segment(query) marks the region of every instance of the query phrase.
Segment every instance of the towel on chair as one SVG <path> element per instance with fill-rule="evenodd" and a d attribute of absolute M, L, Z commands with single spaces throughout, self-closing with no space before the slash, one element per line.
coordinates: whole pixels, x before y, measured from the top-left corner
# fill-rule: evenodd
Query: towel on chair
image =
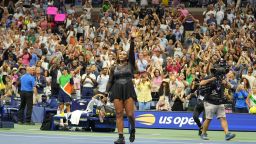
<path fill-rule="evenodd" d="M 71 119 L 70 120 L 71 124 L 78 125 L 80 120 L 81 115 L 84 113 L 87 113 L 85 111 L 77 110 L 75 111 L 73 111 L 71 115 Z"/>

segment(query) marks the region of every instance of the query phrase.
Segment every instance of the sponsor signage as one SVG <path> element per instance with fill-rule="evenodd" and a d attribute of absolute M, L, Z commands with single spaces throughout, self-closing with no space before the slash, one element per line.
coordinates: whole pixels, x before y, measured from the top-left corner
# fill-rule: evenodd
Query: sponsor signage
<path fill-rule="evenodd" d="M 198 130 L 198 128 L 196 124 L 193 119 L 193 113 L 191 112 L 169 112 L 149 111 L 136 111 L 135 113 L 136 127 L 141 128 L 151 128 L 172 129 L 185 129 Z M 256 119 L 256 115 L 246 114 L 227 114 L 227 118 L 229 126 L 229 129 L 235 131 L 256 131 L 256 127 L 255 123 Z M 220 122 L 218 119 L 214 118 L 211 122 L 209 129 L 212 130 L 223 130 L 221 126 Z M 125 126 L 127 127 L 129 123 L 125 122 Z M 202 117 L 199 117 L 200 121 L 202 122 Z"/>

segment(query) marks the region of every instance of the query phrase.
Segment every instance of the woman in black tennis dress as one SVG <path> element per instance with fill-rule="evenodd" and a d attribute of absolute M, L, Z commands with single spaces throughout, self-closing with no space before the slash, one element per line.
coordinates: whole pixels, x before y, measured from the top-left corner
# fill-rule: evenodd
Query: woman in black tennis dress
<path fill-rule="evenodd" d="M 137 99 L 137 98 L 132 80 L 133 76 L 133 73 L 135 69 L 135 64 L 134 43 L 134 39 L 132 36 L 130 47 L 129 54 L 125 51 L 120 52 L 117 56 L 118 60 L 117 59 L 117 64 L 111 68 L 110 76 L 107 87 L 107 91 L 109 95 L 110 99 L 114 104 L 116 112 L 116 120 L 119 137 L 114 143 L 117 144 L 124 144 L 125 140 L 123 134 L 123 126 L 124 128 L 123 121 L 124 109 L 131 125 L 130 136 L 129 140 L 131 141 L 129 142 L 134 142 L 135 138 L 135 128 L 134 107 L 134 103 Z"/>

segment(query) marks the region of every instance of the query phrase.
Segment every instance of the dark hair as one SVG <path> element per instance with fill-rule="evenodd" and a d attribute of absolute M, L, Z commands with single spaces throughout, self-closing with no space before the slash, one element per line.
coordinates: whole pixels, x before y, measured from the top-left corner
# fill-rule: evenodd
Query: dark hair
<path fill-rule="evenodd" d="M 246 84 L 244 84 L 244 88 L 249 89 L 250 88 L 250 84 L 248 79 L 246 78 L 242 78 L 242 83 L 244 79 L 246 80 Z"/>
<path fill-rule="evenodd" d="M 169 96 L 170 93 L 169 84 L 168 82 L 163 81 L 160 86 L 159 91 L 158 91 L 160 96 L 164 95 L 164 88 L 165 90 L 165 95 L 168 96 Z M 163 85 L 165 82 L 166 85 L 165 86 Z"/>
<path fill-rule="evenodd" d="M 116 63 L 119 64 L 121 63 L 119 62 L 121 62 L 119 58 L 119 54 L 117 52 L 113 53 L 116 55 Z M 127 63 L 129 61 L 129 57 L 127 52 L 126 51 L 127 55 L 127 61 L 126 59 Z M 121 50 L 121 52 L 122 52 L 122 51 Z"/>
<path fill-rule="evenodd" d="M 153 73 L 154 73 L 154 76 L 157 76 L 155 75 L 156 71 L 159 71 L 159 77 L 161 73 L 162 72 L 158 69 L 155 69 Z"/>
<path fill-rule="evenodd" d="M 64 67 L 60 70 L 62 71 L 67 70 L 68 74 L 69 72 L 69 68 L 68 67 Z"/>

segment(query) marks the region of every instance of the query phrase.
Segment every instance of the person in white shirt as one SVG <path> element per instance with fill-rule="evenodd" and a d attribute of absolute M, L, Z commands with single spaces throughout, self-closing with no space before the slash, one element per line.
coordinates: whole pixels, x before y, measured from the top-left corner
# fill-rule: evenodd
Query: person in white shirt
<path fill-rule="evenodd" d="M 73 27 L 70 27 L 67 33 L 67 40 L 66 41 L 69 45 L 71 37 L 75 37 L 76 33 Z"/>
<path fill-rule="evenodd" d="M 91 19 L 91 15 L 92 5 L 87 1 L 86 1 L 83 7 L 84 11 L 86 15 L 86 19 L 89 20 Z"/>
<path fill-rule="evenodd" d="M 216 17 L 217 25 L 220 25 L 224 17 L 224 12 L 219 9 L 216 14 Z"/>
<path fill-rule="evenodd" d="M 158 38 L 160 41 L 160 45 L 165 49 L 167 45 L 168 41 L 165 37 L 165 35 L 163 31 L 161 31 Z"/>
<path fill-rule="evenodd" d="M 206 22 L 209 18 L 210 20 L 210 15 L 213 14 L 215 18 L 216 12 L 214 9 L 213 5 L 211 4 L 210 4 L 207 9 L 207 10 L 203 12 L 203 14 L 205 17 L 204 21 Z"/>
<path fill-rule="evenodd" d="M 47 34 L 46 36 L 46 32 L 42 31 L 40 34 L 39 39 L 39 44 L 45 43 L 43 44 L 47 43 L 48 39 Z"/>
<path fill-rule="evenodd" d="M 17 21 L 20 17 L 21 16 L 23 16 L 24 15 L 21 9 L 17 9 L 15 13 L 14 12 L 14 17 Z"/>
<path fill-rule="evenodd" d="M 75 97 L 77 99 L 81 99 L 81 89 L 80 91 L 81 83 L 81 77 L 80 72 L 79 72 L 75 74 L 73 79 L 74 83 Z"/>
<path fill-rule="evenodd" d="M 155 56 L 154 54 L 151 58 L 152 62 L 152 66 L 153 66 L 160 70 L 161 71 L 162 71 L 163 59 L 161 53 L 160 48 L 156 48 L 155 50 L 154 48 Z"/>
<path fill-rule="evenodd" d="M 92 98 L 93 94 L 94 95 L 93 89 L 96 82 L 96 76 L 92 73 L 91 68 L 90 66 L 87 66 L 86 71 L 86 73 L 82 75 L 81 83 L 83 87 L 82 90 L 82 94 L 81 98 L 83 99 L 90 98 L 88 99 Z"/>
<path fill-rule="evenodd" d="M 229 27 L 228 22 L 226 18 L 225 20 L 224 18 L 223 23 L 221 26 L 224 30 L 225 32 L 230 29 L 230 25 Z"/>
<path fill-rule="evenodd" d="M 34 21 L 32 17 L 30 17 L 29 20 L 30 21 L 27 25 L 28 29 L 29 30 L 37 27 L 37 25 L 35 21 Z"/>
<path fill-rule="evenodd" d="M 76 6 L 72 5 L 71 6 L 67 11 L 67 12 L 69 15 L 73 15 L 75 12 L 75 7 Z"/>
<path fill-rule="evenodd" d="M 71 25 L 72 19 L 71 15 L 68 15 L 68 16 L 65 23 L 66 24 L 66 28 L 67 28 Z"/>
<path fill-rule="evenodd" d="M 126 39 L 123 39 L 123 44 L 122 42 L 123 47 L 123 51 L 124 49 L 127 53 L 128 52 L 130 47 L 130 43 L 128 39 L 124 38 Z"/>
<path fill-rule="evenodd" d="M 107 84 L 109 79 L 108 70 L 108 68 L 107 67 L 103 67 L 101 74 L 97 77 L 98 91 L 98 93 L 104 94 L 106 91 Z"/>
<path fill-rule="evenodd" d="M 148 64 L 147 59 L 146 61 L 143 57 L 143 53 L 141 51 L 138 55 L 139 57 L 136 61 L 136 63 L 139 73 L 142 73 L 147 71 Z"/>
<path fill-rule="evenodd" d="M 182 49 L 183 49 L 182 45 L 180 41 L 176 41 L 174 45 L 176 45 L 174 49 L 174 57 L 182 57 L 183 56 Z"/>
<path fill-rule="evenodd" d="M 103 58 L 103 67 L 107 67 L 110 68 L 115 62 L 114 58 L 112 54 L 111 54 L 107 57 L 109 58 L 104 60 Z"/>
<path fill-rule="evenodd" d="M 108 48 L 107 46 L 103 46 L 102 44 L 101 48 L 102 47 L 100 58 L 102 62 L 103 60 L 103 62 L 108 60 L 109 59 Z M 103 67 L 104 67 L 104 66 L 103 65 Z"/>
<path fill-rule="evenodd" d="M 227 19 L 231 22 L 229 23 L 233 23 L 233 21 L 235 18 L 235 16 L 231 10 L 227 10 Z"/>

